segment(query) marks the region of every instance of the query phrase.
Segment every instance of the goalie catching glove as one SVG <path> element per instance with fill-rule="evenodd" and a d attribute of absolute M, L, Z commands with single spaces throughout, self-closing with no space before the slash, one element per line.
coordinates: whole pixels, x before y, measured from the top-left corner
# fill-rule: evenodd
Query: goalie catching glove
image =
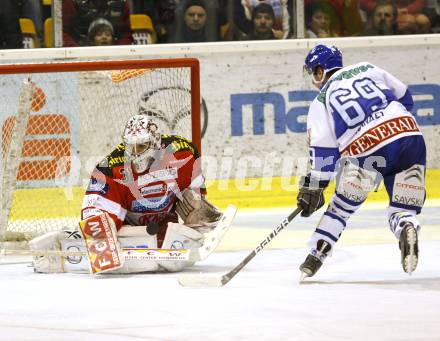
<path fill-rule="evenodd" d="M 199 226 L 208 225 L 219 220 L 222 214 L 216 207 L 211 204 L 202 196 L 191 189 L 186 189 L 182 192 L 182 196 L 176 205 L 176 211 L 180 217 L 183 221 L 185 225 L 190 226 Z"/>
<path fill-rule="evenodd" d="M 310 176 L 306 176 L 301 178 L 299 192 L 297 198 L 297 205 L 302 208 L 301 216 L 308 217 L 323 206 L 325 202 L 323 192 L 328 185 L 330 181 L 325 181 L 311 180 Z"/>

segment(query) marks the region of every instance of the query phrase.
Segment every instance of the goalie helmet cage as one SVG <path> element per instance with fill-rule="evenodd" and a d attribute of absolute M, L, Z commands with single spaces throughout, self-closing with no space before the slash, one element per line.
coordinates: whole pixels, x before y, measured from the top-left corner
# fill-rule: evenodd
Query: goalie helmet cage
<path fill-rule="evenodd" d="M 179 135 L 190 139 L 201 150 L 200 88 L 199 61 L 193 58 L 171 59 L 56 62 L 36 64 L 18 64 L 0 65 L 0 96 L 2 104 L 0 116 L 2 144 L 1 148 L 0 185 L 1 212 L 0 219 L 0 240 L 17 240 L 28 239 L 49 231 L 59 230 L 64 227 L 75 228 L 79 220 L 83 195 L 93 168 L 121 142 L 121 136 L 126 120 L 132 115 L 140 113 L 151 116 L 160 126 L 162 133 Z"/>

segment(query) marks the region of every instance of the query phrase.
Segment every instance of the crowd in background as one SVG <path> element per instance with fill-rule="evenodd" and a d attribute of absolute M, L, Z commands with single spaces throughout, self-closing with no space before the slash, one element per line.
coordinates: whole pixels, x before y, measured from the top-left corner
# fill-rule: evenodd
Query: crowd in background
<path fill-rule="evenodd" d="M 304 37 L 310 38 L 436 33 L 440 33 L 440 0 L 62 0 L 63 47 L 82 46 L 201 42 L 251 40 L 286 39 L 297 38 L 294 25 L 298 16 L 295 12 L 295 1 L 304 1 Z M 51 47 L 52 37 L 51 12 L 51 0 L 2 0 L 0 11 L 0 48 Z M 29 34 L 33 40 L 29 42 Z"/>

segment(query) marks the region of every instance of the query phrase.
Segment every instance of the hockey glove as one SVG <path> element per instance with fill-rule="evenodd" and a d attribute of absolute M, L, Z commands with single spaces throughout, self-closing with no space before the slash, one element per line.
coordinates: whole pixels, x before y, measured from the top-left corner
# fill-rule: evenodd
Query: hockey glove
<path fill-rule="evenodd" d="M 216 207 L 211 204 L 202 196 L 191 189 L 185 189 L 182 193 L 182 200 L 179 200 L 176 205 L 176 210 L 177 214 L 181 217 L 185 225 L 189 226 L 196 225 L 205 225 L 205 224 L 217 221 L 221 216 L 222 214 Z"/>
<path fill-rule="evenodd" d="M 325 202 L 323 193 L 324 189 L 329 185 L 329 181 L 314 181 L 311 183 L 309 175 L 305 177 L 301 178 L 299 192 L 297 198 L 297 205 L 302 208 L 301 216 L 305 217 L 309 217 L 312 213 L 316 211 L 323 206 Z"/>

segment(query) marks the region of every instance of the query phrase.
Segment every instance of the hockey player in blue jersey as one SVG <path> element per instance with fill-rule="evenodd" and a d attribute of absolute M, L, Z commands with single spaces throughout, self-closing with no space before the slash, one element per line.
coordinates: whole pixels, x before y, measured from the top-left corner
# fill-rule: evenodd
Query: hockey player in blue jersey
<path fill-rule="evenodd" d="M 311 163 L 310 172 L 301 179 L 297 205 L 303 209 L 302 215 L 307 217 L 324 205 L 323 191 L 336 173 L 336 189 L 324 213 L 309 242 L 311 249 L 310 253 L 300 267 L 302 279 L 315 275 L 326 257 L 332 254 L 334 247 L 346 225 L 349 218 L 365 201 L 369 192 L 383 180 L 389 197 L 388 215 L 390 229 L 399 242 L 403 270 L 409 274 L 416 269 L 418 258 L 418 234 L 421 226 L 416 217 L 421 211 L 425 198 L 425 178 L 426 148 L 422 134 L 413 116 L 410 112 L 413 106 L 413 99 L 406 85 L 389 73 L 370 63 L 364 62 L 344 67 L 340 50 L 333 46 L 317 45 L 308 54 L 305 60 L 304 70 L 312 77 L 312 82 L 320 91 L 309 107 L 307 124 Z"/>

